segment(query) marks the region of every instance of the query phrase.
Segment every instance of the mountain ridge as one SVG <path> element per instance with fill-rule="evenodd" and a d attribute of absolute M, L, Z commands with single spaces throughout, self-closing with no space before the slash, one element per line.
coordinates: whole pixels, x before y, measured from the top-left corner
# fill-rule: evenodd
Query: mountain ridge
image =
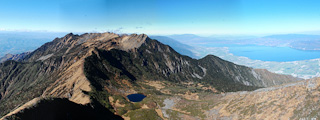
<path fill-rule="evenodd" d="M 205 84 L 211 89 L 217 89 L 210 92 L 217 93 L 244 90 L 251 90 L 272 85 L 282 84 L 280 83 L 273 83 L 262 78 L 257 77 L 256 74 L 265 74 L 260 72 L 254 73 L 254 69 L 234 64 L 221 59 L 212 55 L 207 56 L 202 59 L 196 60 L 178 53 L 170 47 L 150 38 L 146 34 L 119 35 L 112 33 L 88 33 L 80 35 L 74 35 L 71 33 L 61 38 L 57 38 L 51 42 L 45 44 L 18 61 L 7 61 L 0 64 L 1 68 L 0 75 L 2 73 L 0 94 L 1 93 L 0 103 L 11 103 L 5 106 L 0 106 L 1 109 L 5 108 L 12 109 L 19 104 L 24 103 L 38 96 L 47 97 L 68 98 L 69 100 L 78 104 L 89 104 L 92 100 L 97 100 L 104 106 L 112 111 L 117 107 L 110 107 L 110 101 L 105 99 L 111 96 L 119 95 L 123 96 L 142 90 L 143 86 L 138 83 L 148 80 L 155 81 L 165 81 L 175 83 L 196 82 L 194 83 Z M 276 74 L 270 73 L 279 81 L 284 78 Z M 299 80 L 290 76 L 286 82 Z M 120 111 L 116 109 L 117 114 L 123 115 Z M 17 72 L 6 73 L 9 70 Z M 270 83 L 264 85 L 262 81 Z M 17 96 L 21 100 L 14 100 Z M 19 87 L 22 89 L 14 89 Z"/>

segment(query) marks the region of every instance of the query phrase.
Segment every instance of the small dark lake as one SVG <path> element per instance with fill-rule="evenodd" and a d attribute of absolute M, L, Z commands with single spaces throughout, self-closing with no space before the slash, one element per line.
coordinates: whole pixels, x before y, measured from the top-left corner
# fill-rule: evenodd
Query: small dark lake
<path fill-rule="evenodd" d="M 132 102 L 139 102 L 143 100 L 146 96 L 142 94 L 131 94 L 126 97 Z"/>

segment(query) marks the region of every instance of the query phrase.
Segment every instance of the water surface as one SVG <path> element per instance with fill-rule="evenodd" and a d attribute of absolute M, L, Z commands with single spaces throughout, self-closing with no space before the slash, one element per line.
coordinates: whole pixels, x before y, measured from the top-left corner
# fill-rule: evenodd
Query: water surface
<path fill-rule="evenodd" d="M 131 94 L 126 97 L 132 102 L 139 102 L 143 100 L 146 96 L 142 94 Z"/>
<path fill-rule="evenodd" d="M 320 51 L 300 50 L 295 49 L 288 47 L 273 47 L 269 46 L 253 45 L 244 45 L 226 44 L 207 44 L 206 47 L 227 47 L 229 48 L 229 52 L 237 56 L 244 56 L 254 60 L 271 61 L 281 62 L 292 61 L 296 61 L 313 59 L 320 58 Z"/>

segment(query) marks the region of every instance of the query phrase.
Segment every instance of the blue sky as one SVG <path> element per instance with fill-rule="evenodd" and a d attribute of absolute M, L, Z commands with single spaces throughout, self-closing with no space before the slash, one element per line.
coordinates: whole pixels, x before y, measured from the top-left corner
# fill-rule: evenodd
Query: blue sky
<path fill-rule="evenodd" d="M 140 33 L 164 35 L 173 34 L 223 35 L 248 35 L 271 34 L 300 33 L 312 33 L 320 31 L 320 0 L 0 0 L 0 30 L 5 31 L 40 31 L 63 32 L 101 32 L 108 31 L 120 33 Z"/>

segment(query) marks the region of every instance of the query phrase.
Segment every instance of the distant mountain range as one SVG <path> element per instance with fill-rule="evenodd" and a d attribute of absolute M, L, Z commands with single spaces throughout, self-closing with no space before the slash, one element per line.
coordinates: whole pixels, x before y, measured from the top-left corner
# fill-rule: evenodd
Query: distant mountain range
<path fill-rule="evenodd" d="M 169 37 L 184 43 L 189 44 L 194 44 L 199 45 L 207 43 L 228 44 L 234 44 L 249 45 L 251 44 L 267 46 L 282 46 L 290 47 L 295 49 L 304 50 L 320 50 L 320 35 L 316 35 L 296 34 L 291 34 L 273 35 L 261 37 L 248 36 L 240 37 L 226 37 L 228 36 L 220 37 L 222 36 L 201 37 L 196 35 L 188 34 L 184 34 L 180 35 L 172 35 L 167 37 Z"/>
<path fill-rule="evenodd" d="M 285 46 L 290 47 L 295 49 L 304 50 L 320 50 L 320 44 L 319 46 L 320 40 L 320 35 L 313 35 L 295 34 L 287 34 L 283 35 L 275 35 L 267 36 L 254 40 L 255 44 L 261 45 L 274 46 Z"/>
<path fill-rule="evenodd" d="M 0 64 L 0 113 L 4 118 L 13 119 L 35 119 L 39 118 L 48 119 L 56 115 L 56 119 L 61 118 L 70 117 L 70 119 L 76 119 L 80 117 L 92 119 L 129 119 L 163 119 L 180 118 L 211 119 L 212 115 L 221 114 L 209 111 L 216 108 L 208 100 L 214 97 L 215 99 L 211 102 L 217 101 L 217 105 L 224 105 L 220 101 L 225 99 L 230 100 L 239 98 L 239 95 L 229 95 L 230 92 L 261 90 L 260 88 L 283 85 L 289 83 L 301 81 L 301 79 L 286 75 L 275 74 L 263 69 L 255 69 L 231 63 L 213 55 L 209 55 L 200 59 L 195 59 L 180 54 L 169 46 L 162 43 L 143 34 L 120 35 L 112 33 L 88 33 L 80 35 L 75 35 L 71 33 L 63 37 L 54 39 L 53 41 L 46 43 L 34 51 L 16 59 L 12 60 L 8 60 Z M 141 102 L 130 102 L 125 96 L 134 93 L 140 93 L 148 96 Z M 71 110 L 65 112 L 55 109 L 61 109 L 62 105 L 64 110 Z M 88 112 L 76 111 L 75 107 Z M 242 114 L 250 118 L 250 114 Z M 176 45 L 181 45 L 180 43 L 172 42 Z M 182 102 L 180 105 L 174 105 L 178 102 Z M 197 103 L 203 99 L 203 103 Z M 234 103 L 229 101 L 230 105 Z M 225 116 L 221 116 L 217 118 L 222 118 Z M 44 110 L 48 112 L 40 112 Z"/>

